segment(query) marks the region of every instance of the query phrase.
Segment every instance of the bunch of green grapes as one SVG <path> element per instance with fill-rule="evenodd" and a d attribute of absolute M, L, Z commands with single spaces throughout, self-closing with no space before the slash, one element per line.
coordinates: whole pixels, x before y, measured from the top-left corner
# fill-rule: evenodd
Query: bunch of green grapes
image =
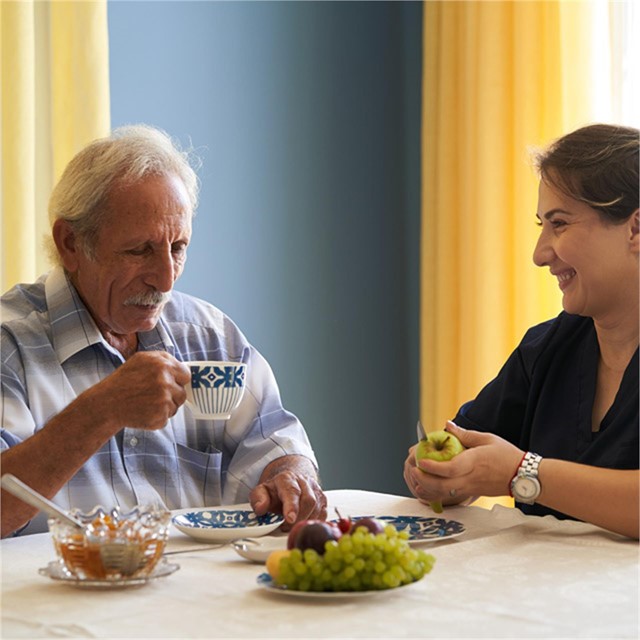
<path fill-rule="evenodd" d="M 339 540 L 326 541 L 324 556 L 313 549 L 292 549 L 289 554 L 281 558 L 276 583 L 293 590 L 308 591 L 356 591 L 389 589 L 414 582 L 430 572 L 435 562 L 434 557 L 421 550 L 411 548 L 406 540 L 407 532 L 399 532 L 391 525 L 387 525 L 382 533 L 375 535 L 363 527 L 357 527 L 354 532 L 342 535 Z"/>

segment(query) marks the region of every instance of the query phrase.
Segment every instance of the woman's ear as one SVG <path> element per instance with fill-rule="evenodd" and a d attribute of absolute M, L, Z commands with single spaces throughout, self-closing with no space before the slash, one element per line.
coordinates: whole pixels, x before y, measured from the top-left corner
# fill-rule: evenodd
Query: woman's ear
<path fill-rule="evenodd" d="M 630 239 L 633 250 L 637 253 L 640 253 L 640 209 L 636 209 L 630 218 Z"/>
<path fill-rule="evenodd" d="M 75 272 L 78 267 L 78 256 L 79 248 L 75 233 L 70 223 L 62 219 L 57 219 L 54 223 L 52 229 L 52 235 L 63 265 L 66 270 L 70 273 Z"/>

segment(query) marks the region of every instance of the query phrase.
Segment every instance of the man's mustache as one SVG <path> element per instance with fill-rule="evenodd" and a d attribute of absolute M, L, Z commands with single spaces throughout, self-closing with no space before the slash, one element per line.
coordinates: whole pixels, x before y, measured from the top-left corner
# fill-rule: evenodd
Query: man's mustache
<path fill-rule="evenodd" d="M 125 306 L 155 306 L 167 304 L 171 297 L 171 292 L 162 292 L 155 290 L 151 291 L 143 292 L 134 295 L 128 298 L 124 302 Z"/>

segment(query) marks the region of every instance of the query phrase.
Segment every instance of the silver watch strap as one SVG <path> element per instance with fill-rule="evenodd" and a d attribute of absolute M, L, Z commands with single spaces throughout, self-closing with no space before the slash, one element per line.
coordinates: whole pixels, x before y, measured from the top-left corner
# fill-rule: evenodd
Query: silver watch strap
<path fill-rule="evenodd" d="M 532 476 L 537 478 L 538 474 L 538 468 L 540 463 L 543 457 L 533 452 L 527 452 L 521 464 L 517 475 L 523 475 Z"/>

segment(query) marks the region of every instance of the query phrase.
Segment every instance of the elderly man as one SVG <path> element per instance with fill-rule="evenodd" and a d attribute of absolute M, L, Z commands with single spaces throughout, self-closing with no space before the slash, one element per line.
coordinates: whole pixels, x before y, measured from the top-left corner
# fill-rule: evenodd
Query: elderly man
<path fill-rule="evenodd" d="M 283 407 L 271 368 L 226 315 L 206 302 L 171 290 L 184 269 L 197 201 L 197 180 L 186 153 L 180 151 L 163 132 L 146 126 L 120 128 L 111 137 L 91 143 L 71 161 L 51 196 L 52 252 L 58 266 L 33 284 L 16 286 L 2 297 L 1 456 L 2 473 L 11 473 L 64 508 L 162 503 L 169 509 L 250 502 L 257 513 L 282 512 L 288 524 L 305 518 L 326 516 L 326 499 L 318 483 L 316 460 L 301 423 Z M 184 405 L 190 373 L 184 362 L 192 360 L 242 361 L 247 364 L 246 392 L 240 405 L 228 421 L 196 419 Z M 4 491 L 2 495 L 2 535 L 46 530 L 45 517 Z"/>

